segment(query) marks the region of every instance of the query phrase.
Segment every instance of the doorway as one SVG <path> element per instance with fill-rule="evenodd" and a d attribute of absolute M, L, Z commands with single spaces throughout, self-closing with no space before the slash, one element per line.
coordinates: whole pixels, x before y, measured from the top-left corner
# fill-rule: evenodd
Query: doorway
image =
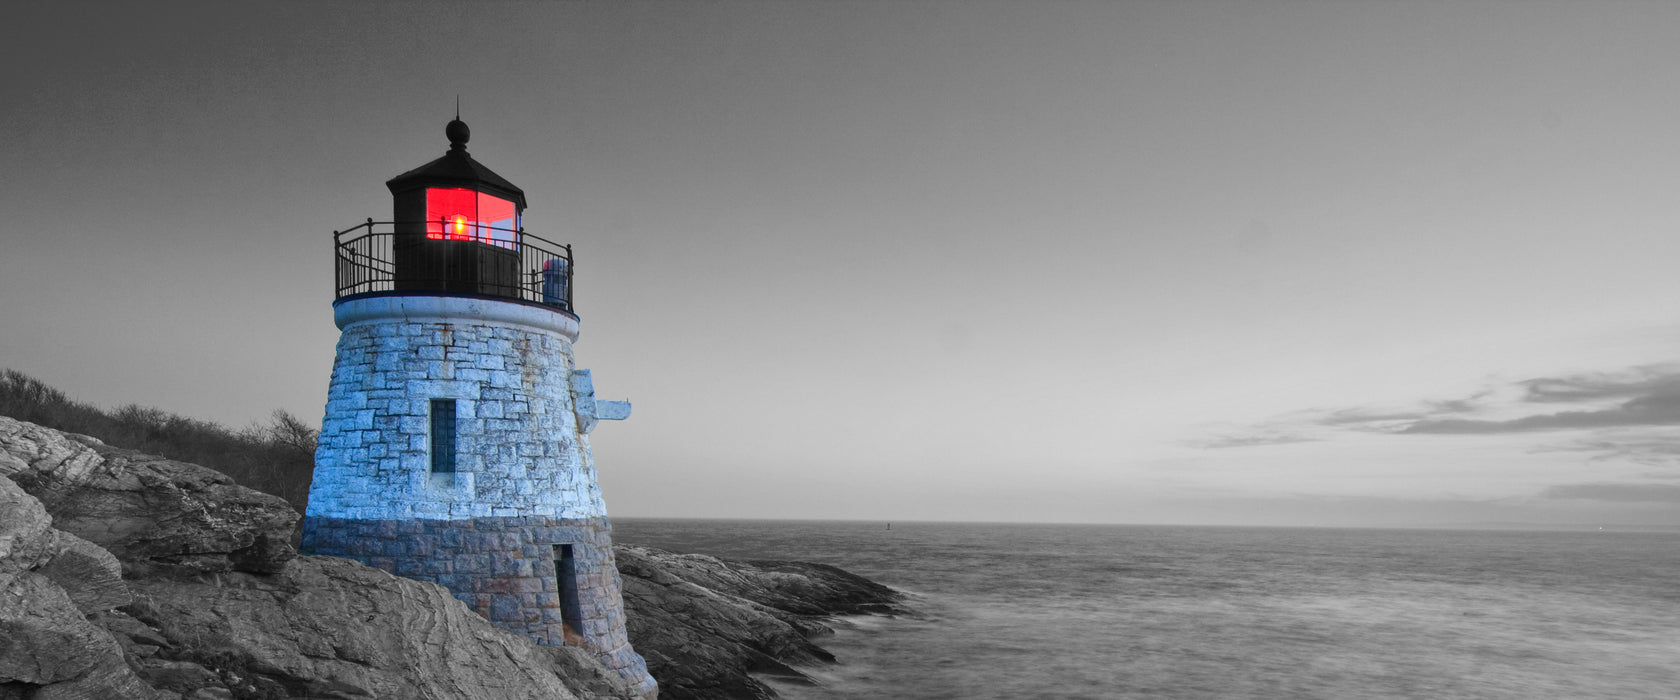
<path fill-rule="evenodd" d="M 557 590 L 567 645 L 577 645 L 572 638 L 577 637 L 576 642 L 581 642 L 581 610 L 578 587 L 578 577 L 573 543 L 553 545 L 553 557 Z"/>

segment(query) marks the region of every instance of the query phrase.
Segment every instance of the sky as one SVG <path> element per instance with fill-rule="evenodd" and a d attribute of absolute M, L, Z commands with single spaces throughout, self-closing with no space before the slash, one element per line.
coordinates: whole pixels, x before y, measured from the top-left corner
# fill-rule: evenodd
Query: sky
<path fill-rule="evenodd" d="M 443 154 L 458 94 L 473 156 L 526 191 L 525 228 L 576 250 L 577 357 L 604 398 L 632 400 L 635 414 L 590 436 L 610 514 L 621 516 L 1341 526 L 1680 526 L 1680 181 L 1680 4 L 1595 2 L 832 2 L 25 4 L 8 11 L 17 32 L 0 46 L 0 362 L 105 408 L 136 402 L 241 428 L 282 409 L 312 421 L 321 417 L 334 353 L 332 231 L 390 215 L 385 180 Z"/>

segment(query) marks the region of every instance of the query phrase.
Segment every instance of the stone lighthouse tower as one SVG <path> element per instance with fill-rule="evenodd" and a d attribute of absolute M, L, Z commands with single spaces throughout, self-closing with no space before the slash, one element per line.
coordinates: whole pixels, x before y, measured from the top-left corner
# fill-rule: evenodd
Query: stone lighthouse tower
<path fill-rule="evenodd" d="M 587 437 L 600 419 L 628 418 L 629 403 L 596 400 L 589 371 L 576 369 L 572 349 L 580 331 L 572 300 L 572 250 L 523 230 L 524 192 L 467 155 L 468 129 L 458 118 L 446 127 L 450 148 L 444 156 L 386 182 L 394 200 L 392 222 L 372 221 L 335 234 L 337 290 L 333 317 L 341 330 L 303 530 L 303 546 L 315 553 L 352 558 L 401 576 L 438 583 L 490 621 L 545 644 L 582 646 L 651 696 L 656 685 L 628 643 L 607 518 Z"/>

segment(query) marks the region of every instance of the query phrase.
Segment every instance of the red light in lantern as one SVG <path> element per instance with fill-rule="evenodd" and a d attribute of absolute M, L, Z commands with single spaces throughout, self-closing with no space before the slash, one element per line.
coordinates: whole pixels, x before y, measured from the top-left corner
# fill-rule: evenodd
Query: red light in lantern
<path fill-rule="evenodd" d="M 462 188 L 427 188 L 427 238 L 438 240 L 477 240 L 487 244 L 510 248 L 515 246 L 519 221 L 514 203 L 488 194 Z"/>

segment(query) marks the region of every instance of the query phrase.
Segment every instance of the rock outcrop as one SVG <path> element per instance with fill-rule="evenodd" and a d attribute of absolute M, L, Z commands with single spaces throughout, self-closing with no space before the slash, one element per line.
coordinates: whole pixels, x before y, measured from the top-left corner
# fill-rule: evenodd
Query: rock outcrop
<path fill-rule="evenodd" d="M 299 516 L 284 500 L 245 488 L 208 469 L 118 448 L 0 416 L 0 700 L 133 700 L 447 698 L 637 698 L 635 689 L 579 647 L 534 645 L 529 639 L 491 624 L 435 584 L 406 580 L 343 558 L 298 555 L 292 544 Z M 622 575 L 628 631 L 668 700 L 776 697 L 754 674 L 809 682 L 794 666 L 833 661 L 812 639 L 831 632 L 822 619 L 836 614 L 896 614 L 896 592 L 833 567 L 789 562 L 735 562 L 621 544 L 613 549 Z"/>
<path fill-rule="evenodd" d="M 155 570 L 179 573 L 238 571 L 269 573 L 279 571 L 297 552 L 290 544 L 300 516 L 283 499 L 236 485 L 232 479 L 214 470 L 112 447 L 90 437 L 66 434 L 7 418 L 0 418 L 0 475 L 9 478 L 39 500 L 53 517 L 55 527 L 88 540 L 121 559 L 126 576 L 143 576 Z"/>
<path fill-rule="evenodd" d="M 835 658 L 810 640 L 833 632 L 822 620 L 840 614 L 900 614 L 900 595 L 891 589 L 834 567 L 800 562 L 726 561 L 705 555 L 673 553 L 653 548 L 620 544 L 613 549 L 621 575 L 631 643 L 643 655 L 666 700 L 705 700 L 733 698 L 776 698 L 776 693 L 752 676 L 766 675 L 797 683 L 812 681 L 794 666 L 833 662 Z"/>
<path fill-rule="evenodd" d="M 593 668 L 597 677 L 611 673 L 578 649 L 537 647 L 524 637 L 489 624 L 439 586 L 414 582 L 341 558 L 306 555 L 272 576 L 235 572 L 163 580 L 153 577 L 130 583 L 136 600 L 104 621 L 127 651 L 140 675 L 162 689 L 186 693 L 206 681 L 225 685 L 238 697 L 291 698 L 454 698 L 477 700 L 578 697 L 564 673 Z M 587 696 L 635 698 L 635 692 L 590 678 L 597 686 Z M 576 653 L 586 662 L 559 666 L 550 655 Z"/>
<path fill-rule="evenodd" d="M 235 485 L 227 477 L 205 468 L 114 448 L 95 440 L 0 417 L 0 700 L 205 700 L 215 698 L 471 698 L 636 698 L 634 690 L 580 649 L 540 646 L 485 621 L 437 585 L 397 578 L 351 561 L 329 557 L 299 557 L 291 543 L 299 516 L 284 500 Z"/>
<path fill-rule="evenodd" d="M 87 554 L 88 542 L 51 527 L 52 519 L 40 502 L 6 478 L 0 476 L 0 699 L 21 698 L 41 699 L 64 698 L 151 698 L 157 695 L 132 673 L 116 640 L 87 617 L 110 603 L 127 603 L 127 594 L 114 561 Z"/>

